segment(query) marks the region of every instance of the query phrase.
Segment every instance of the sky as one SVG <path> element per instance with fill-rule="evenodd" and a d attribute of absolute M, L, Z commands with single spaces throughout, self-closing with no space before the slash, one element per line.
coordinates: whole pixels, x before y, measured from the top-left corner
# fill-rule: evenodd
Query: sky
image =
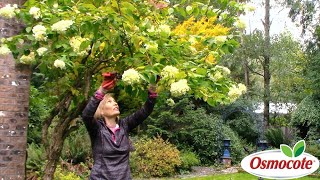
<path fill-rule="evenodd" d="M 270 1 L 272 7 L 270 11 L 270 20 L 272 24 L 271 23 L 270 34 L 272 35 L 279 34 L 283 32 L 288 31 L 293 35 L 293 37 L 299 40 L 303 39 L 304 38 L 300 36 L 301 32 L 301 28 L 298 26 L 288 17 L 289 9 L 279 5 L 279 3 L 275 3 L 275 0 L 271 0 L 271 3 Z M 246 33 L 249 34 L 255 30 L 256 29 L 260 30 L 264 30 L 263 23 L 262 25 L 262 20 L 264 20 L 265 12 L 264 5 L 261 3 L 265 1 L 263 0 L 255 0 L 250 4 L 257 8 L 254 12 L 250 12 L 246 14 L 247 15 L 241 17 L 246 23 L 247 24 Z"/>

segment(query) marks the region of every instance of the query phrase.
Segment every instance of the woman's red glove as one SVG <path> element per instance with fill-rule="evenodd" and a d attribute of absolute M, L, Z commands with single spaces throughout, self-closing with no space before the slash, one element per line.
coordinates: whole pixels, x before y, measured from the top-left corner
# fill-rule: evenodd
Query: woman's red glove
<path fill-rule="evenodd" d="M 153 98 L 154 99 L 158 97 L 158 93 L 156 92 L 157 86 L 158 81 L 160 80 L 160 76 L 158 75 L 157 74 L 156 84 L 154 85 L 155 84 L 150 84 L 148 91 L 149 98 Z"/>
<path fill-rule="evenodd" d="M 104 79 L 101 85 L 104 90 L 109 90 L 113 88 L 116 84 L 116 77 L 117 73 L 113 72 L 109 72 L 101 74 L 103 75 Z"/>
<path fill-rule="evenodd" d="M 149 89 L 148 90 L 148 94 L 149 98 L 150 98 L 154 99 L 158 97 L 158 93 L 156 91 L 157 85 L 150 85 Z"/>

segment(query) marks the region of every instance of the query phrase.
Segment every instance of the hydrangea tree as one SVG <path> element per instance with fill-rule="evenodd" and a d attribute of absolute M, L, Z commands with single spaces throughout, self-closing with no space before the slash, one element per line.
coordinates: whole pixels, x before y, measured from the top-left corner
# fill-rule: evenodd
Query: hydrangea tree
<path fill-rule="evenodd" d="M 45 146 L 48 160 L 45 169 L 45 178 L 51 178 L 62 149 L 63 141 L 70 131 L 83 108 L 91 90 L 98 86 L 101 81 L 101 72 L 108 71 L 115 71 L 122 74 L 122 79 L 116 84 L 127 93 L 142 98 L 146 97 L 146 89 L 149 83 L 155 83 L 158 74 L 162 77 L 158 84 L 160 97 L 165 102 L 175 103 L 170 97 L 177 97 L 187 94 L 202 99 L 212 105 L 230 103 L 240 96 L 245 90 L 245 86 L 233 82 L 229 76 L 230 72 L 228 68 L 217 65 L 221 56 L 234 50 L 238 45 L 237 39 L 238 33 L 244 26 L 236 16 L 244 11 L 246 6 L 235 2 L 223 0 L 205 4 L 200 2 L 173 4 L 151 0 L 147 1 L 115 0 L 97 0 L 93 1 L 83 0 L 74 1 L 70 0 L 62 1 L 47 0 L 43 1 L 28 0 L 22 8 L 15 5 L 8 5 L 0 9 L 0 15 L 5 18 L 11 18 L 16 17 L 25 23 L 25 30 L 19 35 L 5 39 L 1 39 L 0 55 L 13 55 L 18 63 L 30 65 L 37 74 L 43 74 L 47 79 L 43 85 L 49 95 L 56 96 L 55 107 L 43 124 L 43 142 Z M 53 129 L 48 140 L 48 138 L 50 125 Z M 57 122 L 53 123 L 57 118 Z"/>

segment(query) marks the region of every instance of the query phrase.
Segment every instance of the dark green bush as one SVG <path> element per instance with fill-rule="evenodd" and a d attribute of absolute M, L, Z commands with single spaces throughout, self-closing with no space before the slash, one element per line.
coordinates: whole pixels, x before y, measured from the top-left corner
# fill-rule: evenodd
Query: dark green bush
<path fill-rule="evenodd" d="M 49 110 L 53 107 L 53 103 L 48 103 L 53 101 L 50 101 L 55 98 L 53 97 L 47 96 L 45 97 L 41 96 L 41 92 L 33 86 L 31 86 L 30 91 L 29 113 L 28 120 L 28 127 L 27 140 L 28 144 L 34 143 L 39 144 L 41 143 L 42 123 L 48 114 Z"/>
<path fill-rule="evenodd" d="M 223 121 L 217 117 L 210 115 L 205 114 L 201 109 L 192 112 L 196 114 L 189 118 L 195 118 L 196 122 L 189 126 L 189 138 L 192 143 L 191 146 L 195 152 L 196 152 L 200 159 L 203 164 L 212 164 L 217 163 L 222 155 L 223 147 Z"/>
<path fill-rule="evenodd" d="M 150 137 L 159 134 L 163 139 L 167 139 L 178 147 L 178 149 L 189 149 L 198 155 L 199 158 L 203 164 L 212 164 L 216 163 L 220 159 L 222 152 L 222 145 L 223 139 L 222 128 L 223 122 L 220 117 L 212 115 L 206 113 L 205 109 L 201 108 L 196 108 L 195 106 L 189 99 L 185 98 L 180 101 L 177 101 L 175 105 L 172 107 L 165 106 L 160 108 L 150 119 L 146 121 L 147 128 L 145 133 Z"/>
<path fill-rule="evenodd" d="M 320 101 L 314 96 L 308 96 L 300 102 L 300 103 L 297 107 L 297 109 L 293 112 L 291 121 L 291 125 L 297 128 L 298 130 L 298 135 L 302 138 L 310 138 L 306 135 L 310 135 L 309 132 L 310 129 L 315 129 L 313 133 L 317 133 L 311 135 L 316 135 L 319 139 L 320 135 L 319 131 L 320 129 Z"/>
<path fill-rule="evenodd" d="M 181 165 L 180 154 L 179 150 L 172 144 L 164 140 L 160 137 L 151 139 L 149 138 L 143 138 L 134 143 L 135 151 L 131 153 L 130 160 L 130 165 L 133 176 L 138 177 L 156 177 L 171 176 L 176 172 L 176 168 Z"/>
<path fill-rule="evenodd" d="M 243 158 L 247 155 L 244 150 L 244 144 L 242 143 L 240 138 L 237 133 L 236 133 L 229 127 L 225 125 L 223 127 L 223 134 L 225 139 L 230 139 L 231 141 L 231 145 L 230 150 L 232 161 L 233 164 L 237 164 L 240 163 Z"/>
<path fill-rule="evenodd" d="M 280 148 L 280 144 L 290 144 L 290 140 L 286 137 L 285 136 L 281 129 L 282 128 L 271 128 L 266 131 L 265 136 L 267 140 L 270 145 L 276 148 Z"/>
<path fill-rule="evenodd" d="M 320 143 L 316 142 L 312 141 L 314 142 L 306 142 L 307 146 L 306 144 L 306 149 L 305 151 L 310 154 L 318 158 L 319 160 L 320 158 Z"/>
<path fill-rule="evenodd" d="M 71 162 L 74 164 L 77 164 L 81 162 L 86 162 L 86 161 L 91 155 L 91 144 L 89 136 L 86 129 L 84 125 L 81 125 L 79 129 L 78 130 L 73 132 L 68 136 L 64 142 L 61 158 L 66 161 Z"/>
<path fill-rule="evenodd" d="M 28 144 L 27 151 L 27 156 L 26 167 L 28 171 L 36 172 L 38 176 L 41 176 L 44 169 L 45 162 L 46 160 L 44 147 L 40 145 L 34 144 L 36 143 L 30 143 L 32 144 Z"/>
<path fill-rule="evenodd" d="M 259 132 L 257 128 L 257 126 L 254 119 L 248 114 L 246 114 L 241 112 L 238 112 L 234 113 L 226 119 L 226 124 L 235 132 L 242 138 L 246 140 L 247 142 L 251 143 L 255 143 L 259 136 Z"/>

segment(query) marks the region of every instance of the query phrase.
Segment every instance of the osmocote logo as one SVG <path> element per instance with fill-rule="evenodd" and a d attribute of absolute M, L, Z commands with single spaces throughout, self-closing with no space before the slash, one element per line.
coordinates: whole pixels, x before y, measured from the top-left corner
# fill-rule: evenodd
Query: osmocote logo
<path fill-rule="evenodd" d="M 253 175 L 260 177 L 274 179 L 290 179 L 297 178 L 309 175 L 315 171 L 319 168 L 319 160 L 312 155 L 304 152 L 306 145 L 304 140 L 301 140 L 294 145 L 293 149 L 287 145 L 283 144 L 280 145 L 280 149 L 274 150 L 270 150 L 258 152 L 247 156 L 241 162 L 241 166 L 244 170 Z"/>

